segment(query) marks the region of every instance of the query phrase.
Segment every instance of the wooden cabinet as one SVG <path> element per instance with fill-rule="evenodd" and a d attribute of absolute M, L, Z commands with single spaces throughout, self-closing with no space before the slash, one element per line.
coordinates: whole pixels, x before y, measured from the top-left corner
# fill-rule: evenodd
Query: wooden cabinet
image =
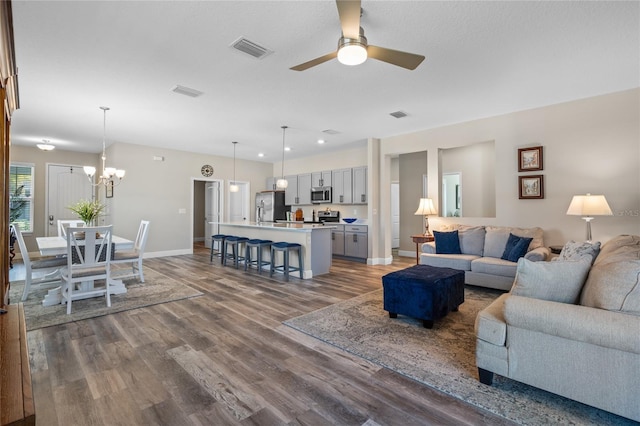
<path fill-rule="evenodd" d="M 352 204 L 352 171 L 351 167 L 346 169 L 332 170 L 333 203 L 334 204 Z"/>
<path fill-rule="evenodd" d="M 363 259 L 367 259 L 368 253 L 368 227 L 360 225 L 359 226 L 351 225 L 346 225 L 344 234 L 345 248 L 345 256 Z"/>
<path fill-rule="evenodd" d="M 332 186 L 332 171 L 323 171 L 321 172 L 314 172 L 311 174 L 312 178 L 312 182 L 311 186 L 314 187 Z"/>
<path fill-rule="evenodd" d="M 311 205 L 311 173 L 306 174 L 285 176 L 288 183 L 288 185 L 285 191 L 285 205 Z"/>
<path fill-rule="evenodd" d="M 368 200 L 367 193 L 367 169 L 366 165 L 361 167 L 357 167 L 352 169 L 352 176 L 353 182 L 352 189 L 352 198 L 353 204 L 367 204 Z"/>
<path fill-rule="evenodd" d="M 332 255 L 344 256 L 345 252 L 345 242 L 344 225 L 335 225 L 337 228 L 332 230 Z"/>

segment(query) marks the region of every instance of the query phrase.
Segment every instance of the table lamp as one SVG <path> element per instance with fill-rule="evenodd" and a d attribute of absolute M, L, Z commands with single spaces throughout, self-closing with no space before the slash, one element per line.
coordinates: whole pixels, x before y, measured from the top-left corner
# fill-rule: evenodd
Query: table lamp
<path fill-rule="evenodd" d="M 572 200 L 566 214 L 581 216 L 585 220 L 587 225 L 586 236 L 587 241 L 592 241 L 591 227 L 590 223 L 594 218 L 593 216 L 611 215 L 613 214 L 606 200 L 604 195 L 592 195 L 588 193 L 585 195 L 579 195 L 573 196 Z"/>
<path fill-rule="evenodd" d="M 421 198 L 419 204 L 418 208 L 414 214 L 417 215 L 424 215 L 425 229 L 424 236 L 430 236 L 432 235 L 429 229 L 428 218 L 429 215 L 433 215 L 438 214 L 434 206 L 432 199 L 428 198 Z"/>

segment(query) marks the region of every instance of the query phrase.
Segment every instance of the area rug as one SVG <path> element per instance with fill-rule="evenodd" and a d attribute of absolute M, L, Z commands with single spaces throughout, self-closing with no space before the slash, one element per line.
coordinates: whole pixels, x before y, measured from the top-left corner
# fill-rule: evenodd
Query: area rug
<path fill-rule="evenodd" d="M 144 269 L 145 283 L 140 283 L 137 278 L 123 279 L 128 292 L 111 296 L 111 307 L 107 307 L 105 297 L 96 297 L 88 299 L 73 301 L 71 315 L 66 315 L 66 305 L 42 306 L 42 301 L 45 295 L 50 288 L 56 287 L 56 283 L 45 288 L 32 288 L 26 301 L 23 301 L 27 331 L 105 315 L 157 304 L 199 296 L 202 293 L 177 281 L 152 270 Z M 11 302 L 16 304 L 20 300 L 24 287 L 24 280 L 11 282 L 10 294 Z"/>
<path fill-rule="evenodd" d="M 524 425 L 561 424 L 594 425 L 615 425 L 638 424 L 629 420 L 497 375 L 491 388 L 478 382 L 475 361 L 475 346 L 474 323 L 476 314 L 501 294 L 493 290 L 467 287 L 465 291 L 465 301 L 460 307 L 458 312 L 451 312 L 443 319 L 435 322 L 433 329 L 427 329 L 422 326 L 422 321 L 399 315 L 397 319 L 391 319 L 383 309 L 382 289 L 285 321 L 286 325 L 342 349 L 498 415 Z"/>

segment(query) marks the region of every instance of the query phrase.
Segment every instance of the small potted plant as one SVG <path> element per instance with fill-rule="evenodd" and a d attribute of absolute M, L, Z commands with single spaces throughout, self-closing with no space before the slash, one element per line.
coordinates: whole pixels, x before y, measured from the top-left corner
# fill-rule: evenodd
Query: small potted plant
<path fill-rule="evenodd" d="M 76 204 L 67 207 L 72 211 L 78 215 L 80 219 L 84 222 L 86 227 L 93 226 L 98 218 L 105 208 L 105 206 L 98 201 L 79 200 Z"/>

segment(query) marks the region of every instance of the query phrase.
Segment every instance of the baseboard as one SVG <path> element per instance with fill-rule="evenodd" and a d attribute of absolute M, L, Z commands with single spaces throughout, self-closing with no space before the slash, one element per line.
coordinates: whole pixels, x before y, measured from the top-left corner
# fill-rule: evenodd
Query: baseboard
<path fill-rule="evenodd" d="M 398 250 L 398 256 L 405 257 L 414 257 L 416 256 L 416 252 L 414 251 Z"/>

